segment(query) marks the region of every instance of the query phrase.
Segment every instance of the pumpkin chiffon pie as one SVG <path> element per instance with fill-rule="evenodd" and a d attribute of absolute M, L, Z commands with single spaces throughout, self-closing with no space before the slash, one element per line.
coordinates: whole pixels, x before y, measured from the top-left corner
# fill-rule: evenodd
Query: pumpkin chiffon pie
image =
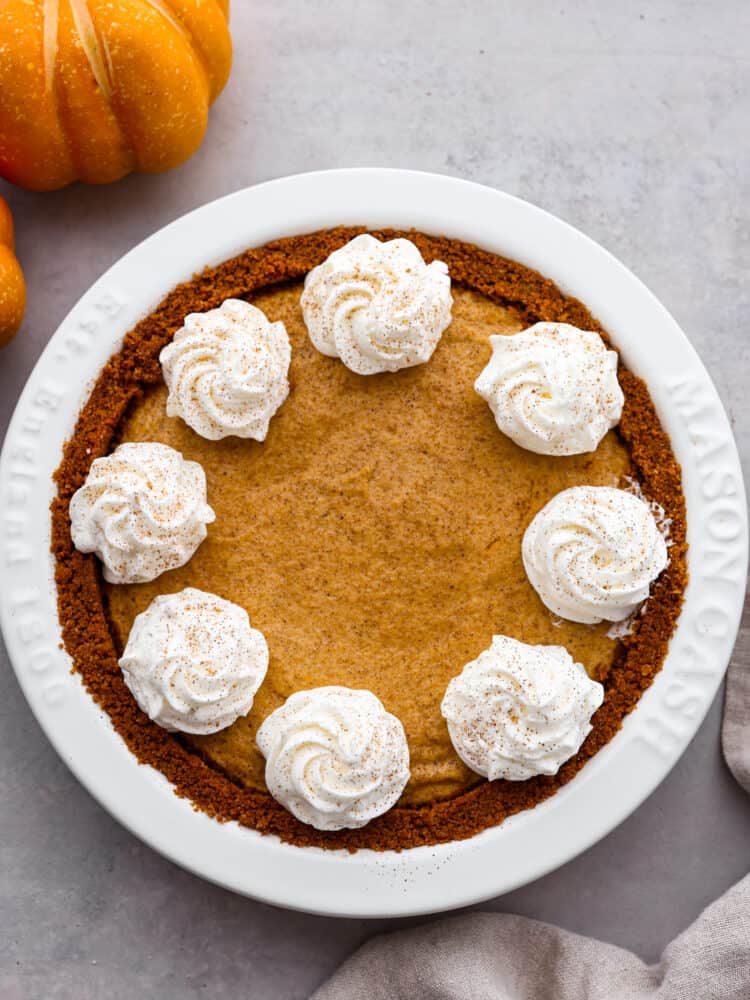
<path fill-rule="evenodd" d="M 315 344 L 301 304 L 305 276 L 363 230 L 340 228 L 277 241 L 244 253 L 178 287 L 128 334 L 121 350 L 107 363 L 87 400 L 57 473 L 58 494 L 52 505 L 53 547 L 64 643 L 85 685 L 139 760 L 161 770 L 179 793 L 219 820 L 233 820 L 294 843 L 336 848 L 400 849 L 467 837 L 551 796 L 611 739 L 661 666 L 680 609 L 686 578 L 685 508 L 678 465 L 643 382 L 620 365 L 617 376 L 624 400 L 620 422 L 586 454 L 544 454 L 521 447 L 499 430 L 492 411 L 473 385 L 494 354 L 491 337 L 515 334 L 536 324 L 565 324 L 607 336 L 585 307 L 534 271 L 465 243 L 416 233 L 374 232 L 380 241 L 403 236 L 415 243 L 426 262 L 443 261 L 451 277 L 452 316 L 441 313 L 442 336 L 407 368 L 360 373 L 345 365 L 347 345 L 327 348 L 322 325 Z M 328 686 L 369 690 L 404 727 L 410 756 L 410 776 L 395 807 L 357 829 L 318 830 L 300 821 L 268 794 L 257 734 L 265 720 L 296 693 Z M 484 779 L 457 754 L 440 707 L 450 682 L 491 645 L 494 636 L 509 636 L 531 645 L 562 646 L 605 691 L 583 746 L 554 774 L 539 774 L 522 781 Z M 249 711 L 216 733 L 170 733 L 140 711 L 117 666 L 135 621 L 153 602 L 188 588 L 216 595 L 246 610 L 269 647 L 268 670 Z M 531 521 L 553 498 L 576 487 L 637 489 L 669 526 L 669 559 L 641 613 L 623 627 L 566 620 L 551 612 L 527 577 L 520 543 Z M 95 556 L 75 549 L 68 506 L 96 458 L 145 441 L 166 445 L 202 468 L 213 520 L 190 560 L 145 583 L 107 583 Z M 288 393 L 276 378 L 273 416 L 262 421 L 264 436 L 207 438 L 170 409 L 159 356 L 189 315 L 216 310 L 229 299 L 249 302 L 289 339 Z"/>

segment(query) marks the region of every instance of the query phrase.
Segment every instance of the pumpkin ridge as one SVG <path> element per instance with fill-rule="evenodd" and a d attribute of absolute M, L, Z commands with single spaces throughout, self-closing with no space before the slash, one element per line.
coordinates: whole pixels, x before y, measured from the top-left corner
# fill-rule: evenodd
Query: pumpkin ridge
<path fill-rule="evenodd" d="M 211 92 L 213 75 L 210 69 L 209 64 L 200 47 L 198 39 L 194 37 L 187 25 L 183 23 L 178 14 L 171 9 L 167 0 L 144 0 L 145 4 L 161 15 L 180 35 L 186 43 L 189 49 L 195 56 L 196 60 L 204 75 L 209 96 Z"/>
<path fill-rule="evenodd" d="M 68 0 L 80 42 L 99 90 L 110 109 L 125 152 L 137 169 L 138 159 L 132 142 L 121 117 L 117 112 L 115 97 L 117 89 L 111 55 L 106 35 L 98 29 L 88 5 L 88 0 Z M 70 131 L 65 129 L 66 134 L 70 146 Z M 77 172 L 81 174 L 80 165 L 76 164 Z"/>
<path fill-rule="evenodd" d="M 102 57 L 102 42 L 97 32 L 86 0 L 69 0 L 70 7 L 74 22 L 83 51 L 86 57 L 97 85 L 108 103 L 111 103 L 113 84 L 109 74 L 110 67 L 108 59 Z"/>
<path fill-rule="evenodd" d="M 67 156 L 69 174 L 78 172 L 79 166 L 72 141 L 66 125 L 66 114 L 67 102 L 60 88 L 60 75 L 55 71 L 59 52 L 59 0 L 44 0 L 42 19 L 43 45 L 45 64 L 45 87 L 52 102 L 54 114 L 60 125 L 59 133 Z"/>
<path fill-rule="evenodd" d="M 119 133 L 123 148 L 132 164 L 131 169 L 140 167 L 136 146 L 132 139 L 126 126 L 126 115 L 118 112 L 118 86 L 115 78 L 114 67 L 108 40 L 104 33 L 98 32 L 99 37 L 106 61 L 111 88 L 111 93 L 105 96 L 113 115 L 113 119 Z"/>
<path fill-rule="evenodd" d="M 53 89 L 58 48 L 59 0 L 44 0 L 44 6 L 42 15 L 43 25 L 43 42 L 45 89 L 52 93 Z"/>
<path fill-rule="evenodd" d="M 67 96 L 62 87 L 60 74 L 54 74 L 53 77 L 51 93 L 54 103 L 55 114 L 61 126 L 60 132 L 71 170 L 72 176 L 80 175 L 82 165 L 76 145 L 73 140 L 68 125 L 69 117 Z"/>
<path fill-rule="evenodd" d="M 129 160 L 128 172 L 138 165 L 133 146 L 113 103 L 116 91 L 111 59 L 106 39 L 97 29 L 91 17 L 88 0 L 68 0 L 74 30 L 91 71 L 95 87 L 112 113 L 112 123 L 116 127 L 123 150 Z M 73 179 L 86 176 L 89 166 L 88 159 L 79 146 L 76 130 L 72 126 L 73 117 L 67 91 L 64 85 L 64 75 L 55 69 L 61 56 L 59 45 L 59 22 L 60 0 L 45 0 L 45 18 L 49 13 L 50 21 L 45 23 L 44 31 L 51 65 L 50 93 L 54 106 L 54 112 L 60 124 L 60 132 L 65 148 Z M 102 71 L 106 75 L 106 90 L 100 84 Z M 92 63 L 92 54 L 95 50 L 96 63 Z"/>

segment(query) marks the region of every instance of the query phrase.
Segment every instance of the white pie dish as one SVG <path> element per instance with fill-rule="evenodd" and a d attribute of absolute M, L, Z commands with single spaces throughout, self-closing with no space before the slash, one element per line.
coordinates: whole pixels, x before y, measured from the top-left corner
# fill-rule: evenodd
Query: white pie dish
<path fill-rule="evenodd" d="M 700 725 L 726 669 L 741 614 L 747 563 L 747 517 L 741 471 L 729 424 L 711 381 L 690 344 L 664 308 L 624 266 L 581 233 L 531 205 L 491 189 L 443 176 L 377 169 L 332 171 L 291 177 L 247 189 L 196 210 L 157 233 L 119 261 L 80 300 L 52 338 L 25 387 L 10 425 L 0 460 L 0 501 L 2 508 L 0 618 L 10 657 L 30 706 L 58 752 L 92 794 L 131 831 L 172 860 L 210 880 L 259 899 L 312 912 L 354 916 L 399 916 L 455 908 L 511 890 L 570 860 L 622 821 L 662 781 Z M 290 846 L 233 824 L 219 824 L 174 795 L 161 773 L 139 766 L 105 716 L 83 689 L 60 642 L 49 541 L 52 476 L 91 384 L 126 332 L 176 284 L 200 269 L 267 240 L 342 224 L 408 228 L 463 239 L 535 268 L 583 301 L 609 332 L 629 368 L 644 378 L 682 467 L 687 506 L 690 580 L 683 610 L 664 667 L 616 737 L 566 786 L 540 805 L 466 841 L 393 853 L 362 851 L 351 854 Z"/>

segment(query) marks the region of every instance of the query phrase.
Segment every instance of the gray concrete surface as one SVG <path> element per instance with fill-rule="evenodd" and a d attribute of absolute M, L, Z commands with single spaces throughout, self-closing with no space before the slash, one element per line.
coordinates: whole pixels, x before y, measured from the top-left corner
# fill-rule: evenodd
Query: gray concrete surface
<path fill-rule="evenodd" d="M 108 265 L 156 228 L 209 199 L 276 175 L 347 164 L 405 166 L 452 173 L 508 190 L 557 213 L 600 241 L 643 277 L 688 332 L 713 376 L 733 420 L 746 468 L 750 468 L 749 362 L 750 152 L 750 7 L 743 1 L 656 0 L 639 5 L 611 0 L 488 2 L 484 0 L 373 0 L 354 4 L 331 0 L 235 0 L 233 18 L 237 62 L 229 87 L 215 107 L 205 145 L 187 165 L 163 177 L 132 177 L 107 189 L 77 187 L 46 197 L 0 187 L 14 208 L 31 296 L 25 330 L 0 359 L 0 426 L 6 426 L 22 384 L 46 340 L 75 300 Z M 233 896 L 175 868 L 118 827 L 74 780 L 44 739 L 19 692 L 3 651 L 0 679 L 0 998 L 33 998 L 303 998 L 359 943 L 386 925 L 371 921 L 337 921 L 289 913 Z M 718 701 L 688 751 L 656 794 L 607 839 L 556 873 L 487 906 L 549 920 L 633 949 L 649 961 L 715 897 L 747 871 L 750 864 L 750 803 L 733 782 L 720 757 Z"/>

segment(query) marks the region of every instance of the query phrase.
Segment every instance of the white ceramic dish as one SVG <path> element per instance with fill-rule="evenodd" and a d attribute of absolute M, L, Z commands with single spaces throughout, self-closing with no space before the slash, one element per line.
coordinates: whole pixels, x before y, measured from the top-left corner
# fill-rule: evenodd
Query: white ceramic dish
<path fill-rule="evenodd" d="M 58 752 L 89 791 L 132 832 L 178 864 L 225 887 L 269 902 L 313 912 L 354 916 L 394 916 L 446 910 L 494 896 L 534 879 L 572 858 L 611 830 L 645 799 L 673 766 L 702 721 L 728 664 L 741 612 L 747 561 L 746 507 L 738 458 L 727 417 L 705 369 L 677 324 L 641 282 L 607 252 L 573 228 L 528 203 L 490 189 L 451 178 L 414 172 L 364 169 L 323 172 L 285 178 L 242 191 L 200 208 L 158 232 L 124 257 L 86 293 L 55 333 L 28 381 L 11 422 L 0 461 L 0 500 L 2 511 L 0 615 L 6 644 L 28 703 Z M 396 853 L 359 852 L 355 855 L 289 846 L 233 824 L 218 824 L 176 797 L 160 773 L 138 765 L 101 711 L 85 693 L 60 642 L 49 542 L 48 506 L 53 493 L 51 477 L 90 385 L 125 333 L 177 283 L 201 268 L 271 239 L 340 224 L 407 227 L 467 240 L 540 270 L 587 305 L 609 331 L 629 367 L 645 379 L 683 468 L 688 513 L 690 581 L 683 611 L 664 667 L 616 738 L 552 799 L 468 841 Z"/>

